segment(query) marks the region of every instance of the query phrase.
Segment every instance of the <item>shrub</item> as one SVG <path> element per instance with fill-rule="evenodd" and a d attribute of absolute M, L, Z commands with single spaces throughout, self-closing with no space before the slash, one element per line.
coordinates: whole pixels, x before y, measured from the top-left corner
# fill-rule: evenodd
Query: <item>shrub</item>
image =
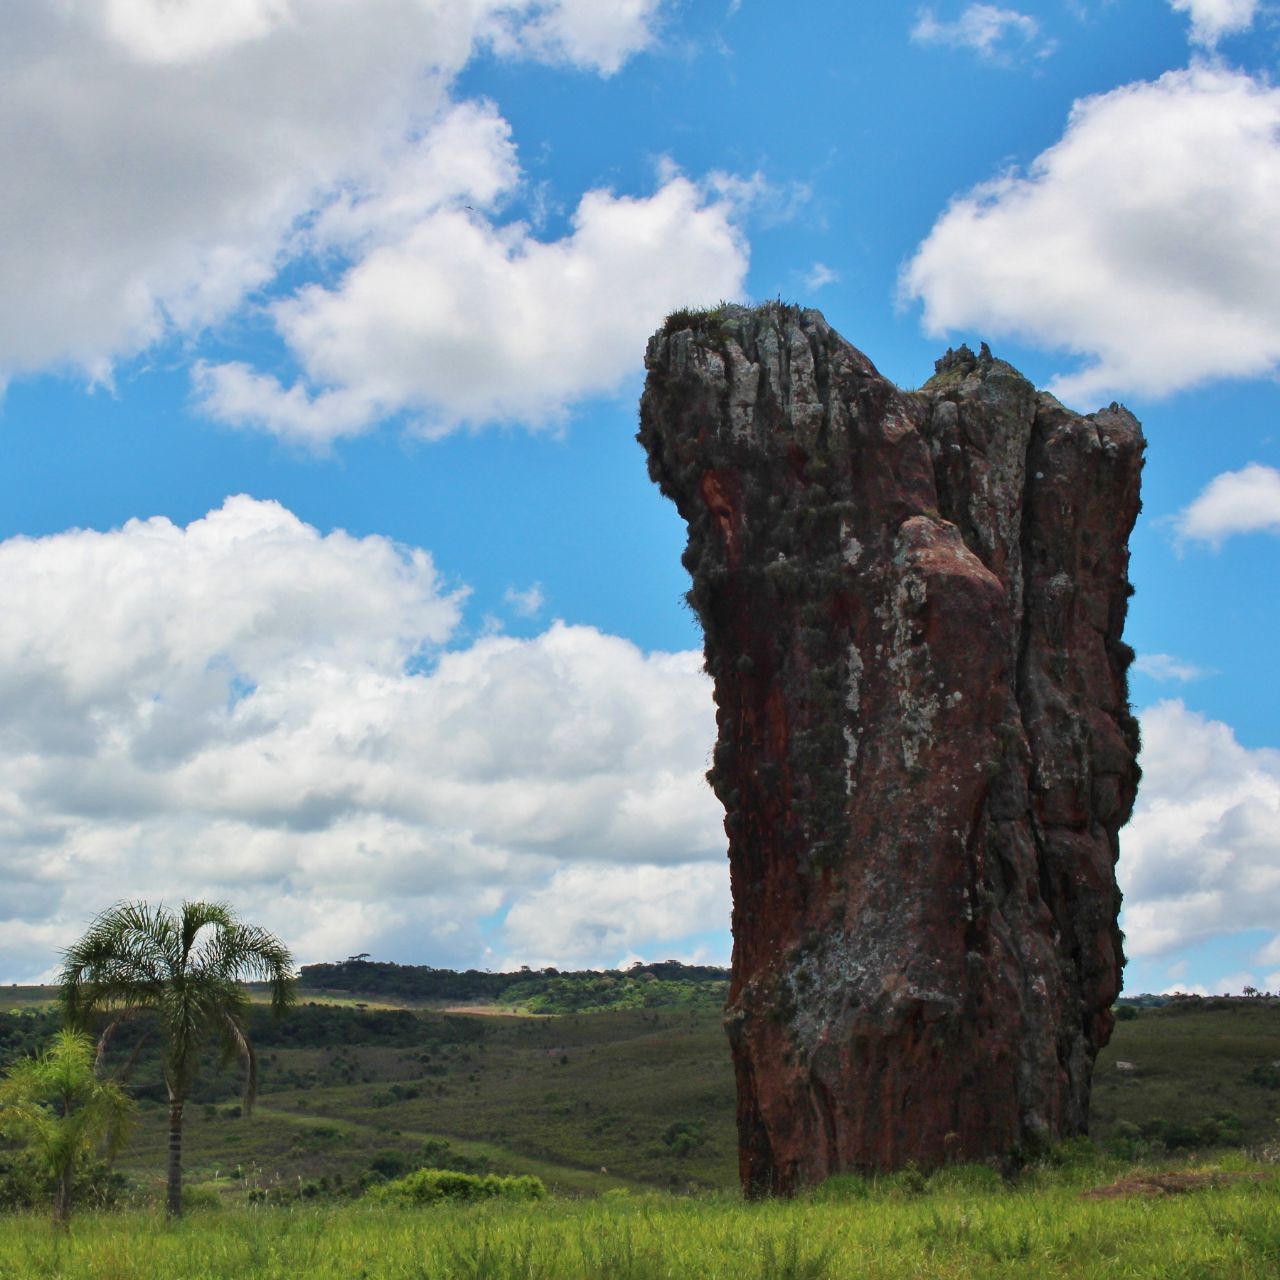
<path fill-rule="evenodd" d="M 1089 1168 L 1099 1163 L 1102 1154 L 1096 1144 L 1088 1136 L 1080 1135 L 1063 1141 L 1050 1149 L 1043 1158 L 1048 1167 L 1066 1169 Z"/>
<path fill-rule="evenodd" d="M 1170 1151 L 1239 1145 L 1243 1137 L 1243 1125 L 1239 1116 L 1229 1111 L 1220 1111 L 1198 1123 L 1185 1120 L 1168 1120 L 1160 1119 L 1144 1122 L 1139 1131 L 1145 1142 Z"/>
<path fill-rule="evenodd" d="M 822 1203 L 838 1203 L 848 1201 L 868 1199 L 873 1189 L 873 1183 L 864 1176 L 854 1173 L 843 1173 L 834 1175 L 826 1179 L 813 1190 L 812 1197 Z"/>
<path fill-rule="evenodd" d="M 494 1199 L 516 1201 L 544 1199 L 547 1194 L 545 1186 L 540 1179 L 530 1176 L 475 1175 L 448 1170 L 420 1169 L 404 1177 L 373 1188 L 368 1195 L 377 1201 L 414 1205 L 427 1205 L 450 1201 L 476 1201 Z"/>
<path fill-rule="evenodd" d="M 384 1178 L 391 1179 L 403 1176 L 413 1168 L 413 1162 L 404 1152 L 393 1149 L 388 1149 L 377 1152 L 369 1162 L 370 1169 Z"/>
<path fill-rule="evenodd" d="M 489 1159 L 485 1156 L 470 1156 L 452 1150 L 451 1145 L 447 1140 L 429 1139 L 422 1146 L 420 1156 L 420 1164 L 425 1167 L 449 1170 L 472 1174 L 484 1174 L 489 1172 Z"/>
<path fill-rule="evenodd" d="M 1269 1089 L 1280 1089 L 1280 1062 L 1272 1061 L 1257 1064 L 1243 1077 L 1246 1083 L 1257 1085 Z"/>
<path fill-rule="evenodd" d="M 222 1200 L 219 1194 L 213 1187 L 197 1186 L 184 1187 L 183 1203 L 184 1213 L 218 1211 L 223 1208 Z"/>
<path fill-rule="evenodd" d="M 662 1141 L 678 1157 L 686 1156 L 706 1142 L 704 1122 L 700 1120 L 694 1121 L 679 1120 L 670 1124 L 662 1135 Z"/>
<path fill-rule="evenodd" d="M 877 1189 L 887 1193 L 893 1198 L 907 1198 L 923 1194 L 928 1188 L 928 1179 L 914 1161 L 909 1161 L 901 1170 L 880 1177 L 876 1183 Z"/>

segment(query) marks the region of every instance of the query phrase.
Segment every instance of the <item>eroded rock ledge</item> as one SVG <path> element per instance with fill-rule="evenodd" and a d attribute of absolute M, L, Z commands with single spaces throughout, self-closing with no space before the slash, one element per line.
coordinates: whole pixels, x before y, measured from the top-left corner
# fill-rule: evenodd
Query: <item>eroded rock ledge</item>
<path fill-rule="evenodd" d="M 640 434 L 653 477 L 687 520 L 691 602 L 704 627 L 706 665 L 715 682 L 719 730 L 710 780 L 726 811 L 734 907 L 734 969 L 726 1019 L 737 1073 L 741 1171 L 747 1194 L 789 1193 L 834 1173 L 1012 1156 L 1086 1129 L 1093 1058 L 1109 1037 L 1122 964 L 1114 862 L 1136 790 L 1138 732 L 1127 703 L 1127 540 L 1137 514 L 1144 439 L 1137 420 L 1120 406 L 1082 417 L 987 352 L 950 351 L 920 392 L 901 392 L 811 310 L 772 305 L 675 314 L 648 345 Z"/>

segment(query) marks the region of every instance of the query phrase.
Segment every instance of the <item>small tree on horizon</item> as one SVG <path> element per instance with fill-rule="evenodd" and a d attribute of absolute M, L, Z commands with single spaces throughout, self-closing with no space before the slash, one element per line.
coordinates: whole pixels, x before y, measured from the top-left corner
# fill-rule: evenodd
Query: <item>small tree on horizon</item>
<path fill-rule="evenodd" d="M 96 917 L 84 937 L 65 952 L 60 979 L 64 1012 L 70 1027 L 83 1027 L 95 1013 L 109 1015 L 98 1045 L 99 1060 L 121 1022 L 142 1018 L 150 1023 L 147 1034 L 158 1036 L 169 1107 L 169 1130 L 166 1207 L 172 1217 L 182 1212 L 182 1175 L 181 1158 L 183 1111 L 195 1074 L 201 1047 L 212 1039 L 221 1047 L 223 1063 L 238 1059 L 245 1065 L 244 1113 L 250 1113 L 257 1093 L 257 1061 L 246 1029 L 250 1001 L 244 982 L 255 979 L 269 983 L 272 1011 L 281 1015 L 295 999 L 291 953 L 271 932 L 242 923 L 225 903 L 184 902 L 178 913 L 142 902 L 119 903 Z"/>
<path fill-rule="evenodd" d="M 0 1082 L 0 1135 L 22 1143 L 42 1173 L 53 1183 L 54 1222 L 65 1229 L 70 1218 L 77 1166 L 101 1143 L 109 1159 L 119 1151 L 126 1135 L 133 1104 L 117 1083 L 96 1077 L 93 1039 L 78 1031 L 63 1028 L 46 1051 L 13 1064 Z"/>

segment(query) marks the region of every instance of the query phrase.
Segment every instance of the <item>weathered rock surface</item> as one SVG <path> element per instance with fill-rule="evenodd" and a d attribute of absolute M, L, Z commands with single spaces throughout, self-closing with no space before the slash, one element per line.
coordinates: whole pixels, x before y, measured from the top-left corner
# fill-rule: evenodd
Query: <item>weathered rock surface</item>
<path fill-rule="evenodd" d="M 709 778 L 726 811 L 734 905 L 734 972 L 726 1019 L 736 1066 L 741 1173 L 747 1194 L 787 1193 L 842 1170 L 877 1171 L 1013 1155 L 1086 1129 L 1093 1058 L 1109 1038 L 1122 963 L 1114 863 L 1137 786 L 1137 728 L 1127 703 L 1127 539 L 1137 514 L 1144 440 L 1138 422 L 1120 406 L 1079 417 L 985 351 L 948 353 L 922 391 L 901 392 L 811 310 L 773 306 L 675 314 L 649 344 L 640 434 L 653 476 L 689 524 L 690 600 L 704 626 L 706 666 L 715 681 L 719 734 Z"/>

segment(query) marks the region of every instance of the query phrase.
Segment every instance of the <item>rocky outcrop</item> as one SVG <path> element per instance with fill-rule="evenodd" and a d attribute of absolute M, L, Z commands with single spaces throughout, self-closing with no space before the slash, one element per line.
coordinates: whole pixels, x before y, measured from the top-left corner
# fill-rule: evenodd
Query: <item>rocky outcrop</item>
<path fill-rule="evenodd" d="M 733 893 L 734 968 L 726 1019 L 737 1073 L 741 1174 L 747 1194 L 787 1193 L 837 1172 L 995 1158 L 1001 1161 L 1086 1129 L 1093 1058 L 1109 1038 L 1122 964 L 1114 861 L 1137 787 L 1137 728 L 1127 704 L 1127 539 L 1137 514 L 1144 440 L 1138 422 L 1120 406 L 1079 417 L 985 350 L 949 352 L 920 392 L 901 392 L 812 311 L 773 305 L 675 314 L 649 344 L 640 433 L 652 475 L 688 523 L 689 599 L 704 627 L 707 670 L 714 677 L 719 729 L 710 780 L 725 809 Z"/>

